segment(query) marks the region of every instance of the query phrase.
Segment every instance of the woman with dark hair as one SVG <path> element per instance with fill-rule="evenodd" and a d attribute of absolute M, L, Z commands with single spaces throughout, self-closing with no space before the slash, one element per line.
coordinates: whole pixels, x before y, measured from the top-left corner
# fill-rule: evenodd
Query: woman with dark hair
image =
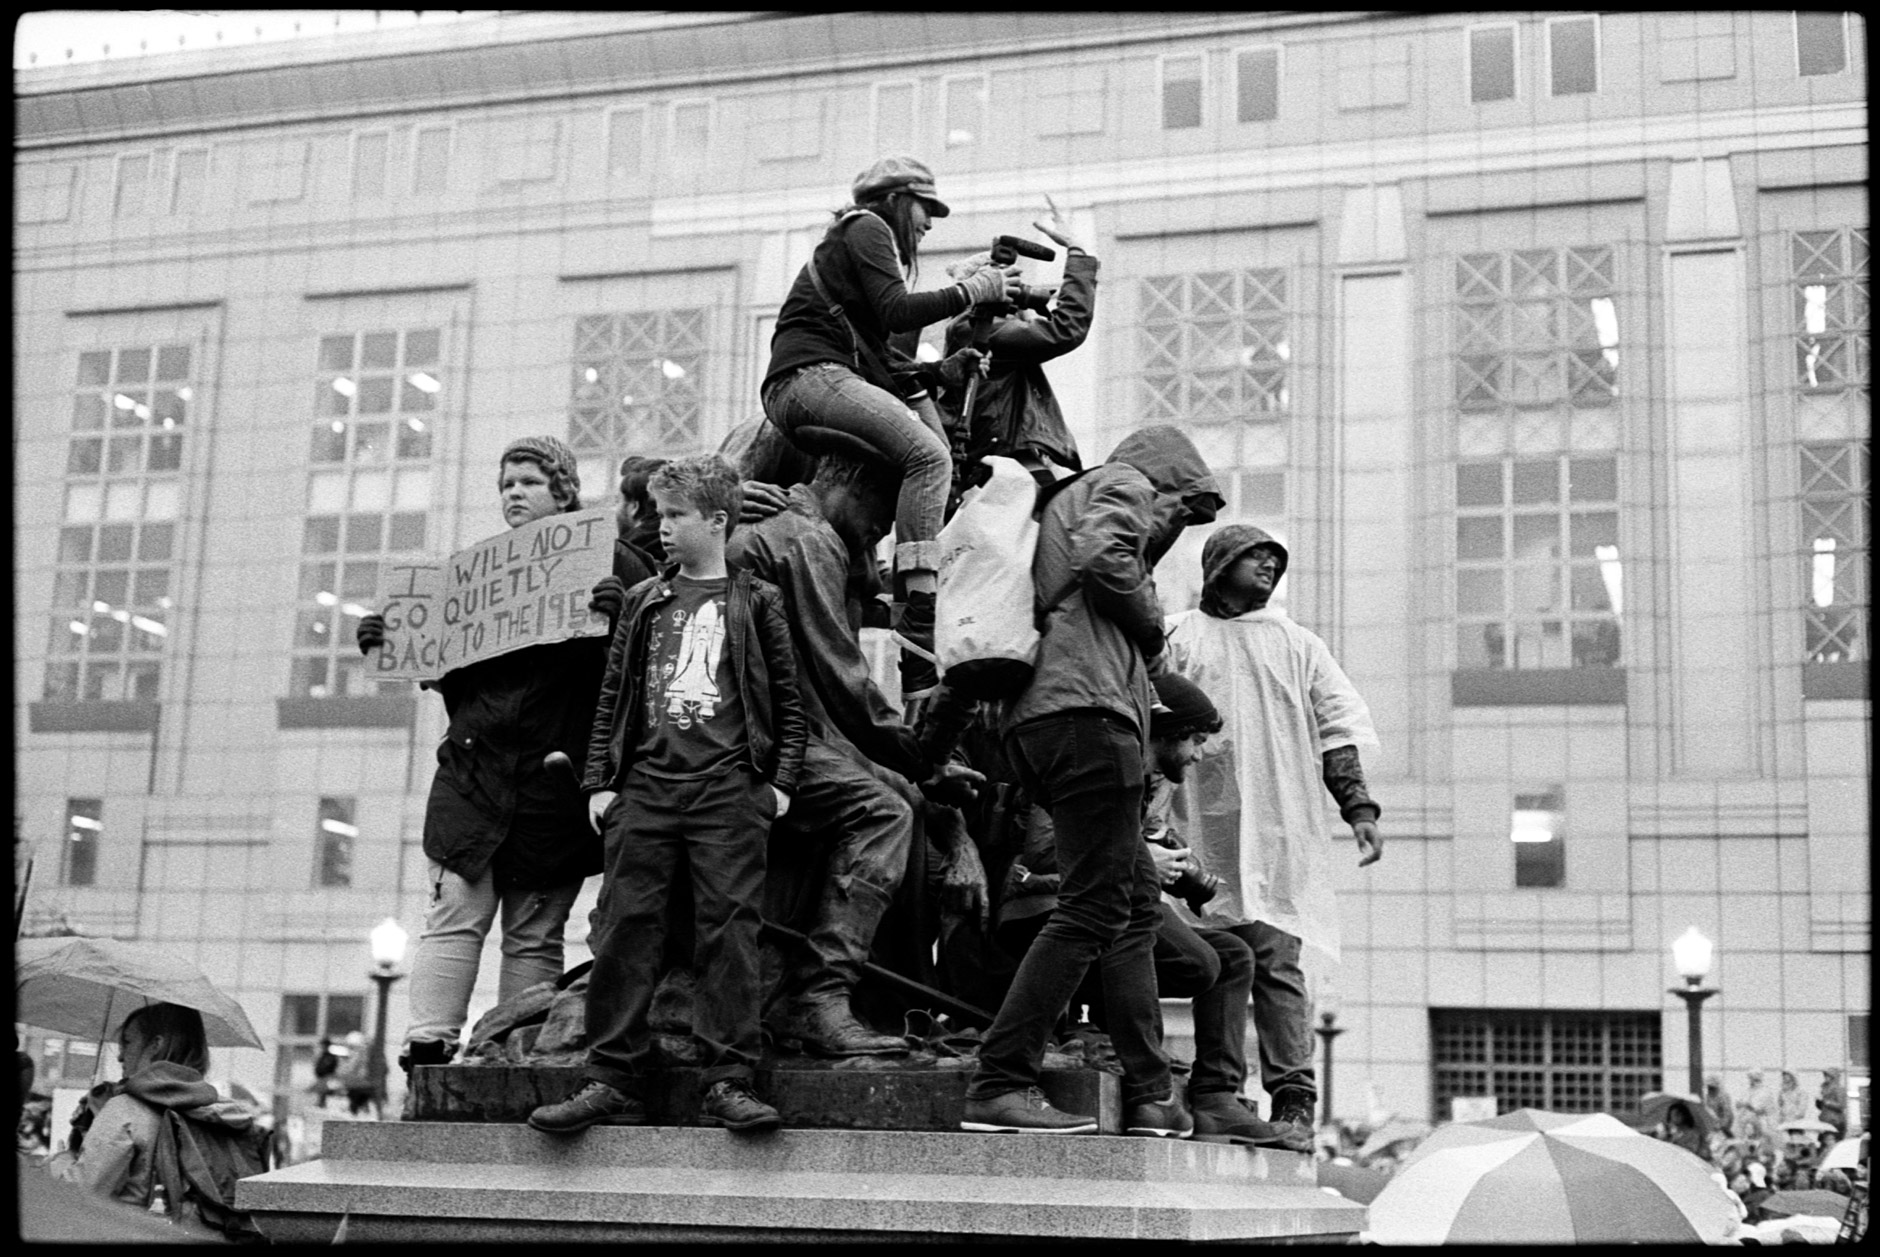
<path fill-rule="evenodd" d="M 902 636 L 930 655 L 939 543 L 952 470 L 949 444 L 939 412 L 914 373 L 914 361 L 888 345 L 890 337 L 952 318 L 977 304 L 1002 304 L 1018 290 L 1017 268 L 981 268 L 958 283 L 932 292 L 911 292 L 919 245 L 933 219 L 948 216 L 927 166 L 912 157 L 884 157 L 858 176 L 852 188 L 852 203 L 840 210 L 789 291 L 779 313 L 761 396 L 769 421 L 806 452 L 862 458 L 900 480 L 895 523 Z M 932 663 L 903 655 L 903 691 L 910 698 L 934 685 Z"/>
<path fill-rule="evenodd" d="M 195 1010 L 165 1003 L 147 1006 L 124 1019 L 118 1039 L 123 1080 L 93 1088 L 74 1126 L 72 1150 L 57 1154 L 46 1163 L 47 1172 L 62 1180 L 78 1183 L 105 1197 L 140 1206 L 148 1205 L 155 1171 L 154 1151 L 166 1109 L 179 1110 L 196 1122 L 244 1133 L 253 1130 L 256 1115 L 238 1101 L 224 1100 L 202 1076 L 210 1061 L 202 1018 Z"/>

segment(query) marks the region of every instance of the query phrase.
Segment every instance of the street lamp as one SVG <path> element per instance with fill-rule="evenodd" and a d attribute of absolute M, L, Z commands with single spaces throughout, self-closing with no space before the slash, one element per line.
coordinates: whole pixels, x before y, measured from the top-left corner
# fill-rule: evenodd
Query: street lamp
<path fill-rule="evenodd" d="M 1715 988 L 1706 988 L 1702 984 L 1712 962 L 1713 943 L 1693 925 L 1672 944 L 1674 963 L 1679 975 L 1685 979 L 1686 986 L 1670 988 L 1669 992 L 1686 1002 L 1688 1018 L 1689 1062 L 1689 1093 L 1703 1097 L 1701 1030 L 1701 1006 L 1704 1000 L 1720 992 Z"/>
<path fill-rule="evenodd" d="M 1323 1040 L 1325 1061 L 1322 1094 L 1322 1112 L 1321 1125 L 1328 1126 L 1333 1122 L 1333 1043 L 1336 1037 L 1345 1032 L 1346 1028 L 1335 1025 L 1336 1010 L 1328 1007 L 1320 1014 L 1320 1025 L 1313 1031 Z"/>
<path fill-rule="evenodd" d="M 395 918 L 388 917 L 370 931 L 370 948 L 374 967 L 368 975 L 378 988 L 378 1001 L 370 1075 L 375 1103 L 379 1106 L 381 1117 L 387 1097 L 388 1066 L 386 1044 L 389 999 L 391 986 L 404 975 L 396 969 L 402 960 L 409 935 Z"/>

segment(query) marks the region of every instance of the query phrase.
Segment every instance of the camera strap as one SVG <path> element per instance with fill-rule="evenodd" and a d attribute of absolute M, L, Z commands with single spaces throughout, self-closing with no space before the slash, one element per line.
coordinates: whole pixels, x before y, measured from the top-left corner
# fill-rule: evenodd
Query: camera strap
<path fill-rule="evenodd" d="M 821 277 L 813 250 L 805 268 L 813 286 L 833 317 L 847 330 L 856 365 L 865 378 L 872 373 L 873 381 L 892 392 L 892 383 L 895 378 L 870 347 L 858 334 L 842 305 L 832 298 Z M 846 216 L 836 226 L 841 227 L 867 211 L 857 210 Z"/>

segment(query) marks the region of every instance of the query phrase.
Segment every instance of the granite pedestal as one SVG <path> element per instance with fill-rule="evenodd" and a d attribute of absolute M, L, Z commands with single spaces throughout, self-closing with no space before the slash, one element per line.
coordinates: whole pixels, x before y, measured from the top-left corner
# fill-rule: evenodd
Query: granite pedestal
<path fill-rule="evenodd" d="M 324 1158 L 241 1181 L 236 1201 L 274 1242 L 330 1242 L 344 1219 L 349 1242 L 763 1240 L 767 1241 L 1060 1241 L 1134 1239 L 1199 1242 L 1348 1241 L 1364 1227 L 1365 1209 L 1319 1189 L 1309 1156 L 1187 1141 L 1097 1136 L 1059 1137 L 928 1132 L 786 1129 L 758 1137 L 684 1127 L 596 1127 L 574 1137 L 550 1137 L 518 1124 L 391 1122 L 329 1125 Z"/>
<path fill-rule="evenodd" d="M 788 1128 L 958 1131 L 970 1072 L 966 1062 L 864 1057 L 830 1062 L 798 1057 L 764 1062 L 757 1074 L 757 1092 L 777 1108 Z M 568 1098 L 584 1084 L 580 1064 L 482 1064 L 415 1067 L 411 1084 L 411 1115 L 419 1121 L 522 1122 L 535 1107 Z M 1120 1082 L 1115 1076 L 1092 1068 L 1044 1069 L 1039 1084 L 1049 1100 L 1064 1111 L 1096 1115 L 1101 1133 L 1122 1133 Z M 652 1123 L 664 1126 L 696 1126 L 703 1086 L 699 1069 L 679 1067 L 662 1070 L 646 1097 Z"/>

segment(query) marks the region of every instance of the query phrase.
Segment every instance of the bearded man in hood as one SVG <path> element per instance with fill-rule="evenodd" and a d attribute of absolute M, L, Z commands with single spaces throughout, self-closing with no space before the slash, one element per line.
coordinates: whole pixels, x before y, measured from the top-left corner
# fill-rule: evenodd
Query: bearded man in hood
<path fill-rule="evenodd" d="M 1300 963 L 1303 944 L 1338 962 L 1339 938 L 1330 860 L 1332 837 L 1318 792 L 1322 783 L 1355 833 L 1361 868 L 1377 862 L 1383 849 L 1377 823 L 1381 810 L 1366 789 L 1357 747 L 1378 745 L 1368 708 L 1322 640 L 1268 603 L 1288 566 L 1288 551 L 1275 538 L 1250 525 L 1229 525 L 1212 534 L 1203 549 L 1203 592 L 1199 608 L 1171 618 L 1168 635 L 1169 663 L 1204 689 L 1227 715 L 1228 726 L 1202 753 L 1187 800 L 1186 828 L 1203 860 L 1223 880 L 1204 923 L 1232 931 L 1254 950 L 1253 1014 L 1264 1087 L 1272 1101 L 1272 1122 L 1294 1127 L 1296 1140 L 1309 1147 L 1316 1103 L 1311 1002 Z"/>

